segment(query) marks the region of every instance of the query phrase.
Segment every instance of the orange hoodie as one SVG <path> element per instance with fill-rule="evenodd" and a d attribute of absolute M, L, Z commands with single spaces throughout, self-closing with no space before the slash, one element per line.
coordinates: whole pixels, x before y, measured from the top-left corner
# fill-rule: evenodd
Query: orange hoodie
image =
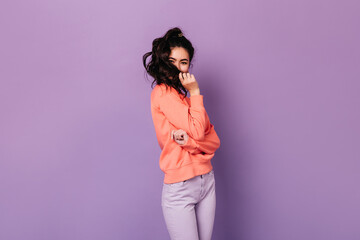
<path fill-rule="evenodd" d="M 195 95 L 184 98 L 173 88 L 169 86 L 167 90 L 165 84 L 155 85 L 151 93 L 151 112 L 157 138 L 161 151 L 159 162 L 160 168 L 165 174 L 164 179 L 164 183 L 168 184 L 183 181 L 199 175 L 207 173 L 212 170 L 211 160 L 215 154 L 215 152 L 220 146 L 220 140 L 213 126 L 210 121 L 203 104 L 203 95 Z M 183 129 L 189 136 L 188 141 L 183 146 L 171 139 L 171 130 Z"/>

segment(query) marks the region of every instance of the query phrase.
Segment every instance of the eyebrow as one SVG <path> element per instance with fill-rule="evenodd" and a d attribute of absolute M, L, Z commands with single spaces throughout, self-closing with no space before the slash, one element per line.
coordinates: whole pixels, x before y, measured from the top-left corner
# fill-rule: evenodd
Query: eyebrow
<path fill-rule="evenodd" d="M 184 61 L 182 60 L 189 61 L 186 59 L 182 59 L 179 61 Z M 171 57 L 168 58 L 176 60 L 175 58 Z"/>

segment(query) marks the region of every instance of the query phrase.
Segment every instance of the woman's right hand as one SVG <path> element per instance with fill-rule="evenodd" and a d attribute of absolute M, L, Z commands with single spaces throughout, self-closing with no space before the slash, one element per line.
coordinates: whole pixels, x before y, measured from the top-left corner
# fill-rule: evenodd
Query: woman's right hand
<path fill-rule="evenodd" d="M 200 92 L 198 84 L 193 74 L 180 72 L 179 74 L 179 78 L 181 83 L 184 87 L 186 89 L 190 92 L 191 95 L 196 95 L 200 94 Z"/>

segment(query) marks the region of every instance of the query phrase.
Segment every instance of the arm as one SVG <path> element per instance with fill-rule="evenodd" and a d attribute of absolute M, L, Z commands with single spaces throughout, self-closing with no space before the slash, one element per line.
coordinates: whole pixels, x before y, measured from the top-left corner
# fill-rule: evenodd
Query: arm
<path fill-rule="evenodd" d="M 160 109 L 168 120 L 168 121 L 178 129 L 182 129 L 187 132 L 189 136 L 196 140 L 203 140 L 205 136 L 205 132 L 207 125 L 207 121 L 206 112 L 205 108 L 203 104 L 203 95 L 194 95 L 190 96 L 191 105 L 190 107 L 183 102 L 182 101 L 179 96 L 176 95 L 172 92 L 167 92 L 160 95 L 159 102 Z"/>
<path fill-rule="evenodd" d="M 192 138 L 189 136 L 188 140 L 184 145 L 180 145 L 183 149 L 193 154 L 197 154 L 203 152 L 207 154 L 211 154 L 216 152 L 215 151 L 220 147 L 220 140 L 212 124 L 210 124 L 210 129 L 206 135 L 205 136 L 203 140 L 199 140 L 197 141 Z"/>

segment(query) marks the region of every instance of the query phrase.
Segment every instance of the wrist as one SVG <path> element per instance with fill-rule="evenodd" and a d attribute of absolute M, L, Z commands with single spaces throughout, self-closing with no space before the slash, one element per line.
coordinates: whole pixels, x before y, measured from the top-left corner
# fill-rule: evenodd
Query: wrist
<path fill-rule="evenodd" d="M 191 96 L 196 95 L 200 95 L 200 89 L 199 88 L 189 91 Z"/>

